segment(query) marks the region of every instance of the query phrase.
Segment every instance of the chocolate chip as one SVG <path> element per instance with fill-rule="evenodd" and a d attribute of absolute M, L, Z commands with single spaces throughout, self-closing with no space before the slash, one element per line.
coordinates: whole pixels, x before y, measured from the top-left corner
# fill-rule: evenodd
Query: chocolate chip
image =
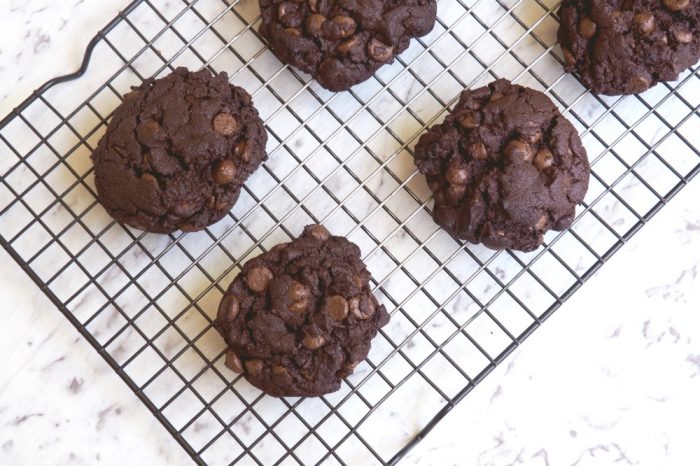
<path fill-rule="evenodd" d="M 342 377 L 346 377 L 352 374 L 355 368 L 358 366 L 359 362 L 355 361 L 351 361 L 351 362 L 345 364 L 343 367 L 342 372 L 341 370 Z"/>
<path fill-rule="evenodd" d="M 307 310 L 309 302 L 309 297 L 310 293 L 306 286 L 301 283 L 294 281 L 289 289 L 288 295 L 292 303 L 289 306 L 289 310 L 292 312 L 301 314 Z"/>
<path fill-rule="evenodd" d="M 447 195 L 451 202 L 456 202 L 462 199 L 462 198 L 466 192 L 466 185 L 450 185 L 447 190 Z"/>
<path fill-rule="evenodd" d="M 592 19 L 585 15 L 581 20 L 579 24 L 579 32 L 585 37 L 589 39 L 593 37 L 596 33 L 597 29 L 597 25 Z"/>
<path fill-rule="evenodd" d="M 358 275 L 357 275 L 353 277 L 353 284 L 356 288 L 360 288 L 360 289 L 364 287 L 364 283 L 362 277 L 361 277 Z"/>
<path fill-rule="evenodd" d="M 689 5 L 690 0 L 663 0 L 663 3 L 666 7 L 667 8 L 672 11 L 678 11 L 685 10 Z"/>
<path fill-rule="evenodd" d="M 140 179 L 150 185 L 153 189 L 157 189 L 159 188 L 158 181 L 153 175 L 146 173 Z"/>
<path fill-rule="evenodd" d="M 243 373 L 244 369 L 241 361 L 234 351 L 228 350 L 225 357 L 225 366 L 235 373 Z"/>
<path fill-rule="evenodd" d="M 641 76 L 637 76 L 630 79 L 628 82 L 631 92 L 636 93 L 640 93 L 646 91 L 649 87 L 651 83 L 647 78 Z"/>
<path fill-rule="evenodd" d="M 673 31 L 673 35 L 677 42 L 684 44 L 691 43 L 693 39 L 693 35 L 691 32 L 687 31 L 675 30 L 677 31 Z"/>
<path fill-rule="evenodd" d="M 543 149 L 538 151 L 534 158 L 533 163 L 536 168 L 540 170 L 543 170 L 552 166 L 554 161 L 554 157 L 551 151 L 547 149 Z"/>
<path fill-rule="evenodd" d="M 357 29 L 357 25 L 356 21 L 352 18 L 348 16 L 341 15 L 333 18 L 331 21 L 333 27 L 330 28 L 330 38 L 335 40 L 344 39 L 349 37 L 355 33 Z"/>
<path fill-rule="evenodd" d="M 287 369 L 283 366 L 279 365 L 276 365 L 272 367 L 272 372 L 273 376 L 285 378 L 289 378 L 289 373 Z"/>
<path fill-rule="evenodd" d="M 572 52 L 566 48 L 562 48 L 564 59 L 566 64 L 570 66 L 574 65 L 576 63 L 576 59 Z"/>
<path fill-rule="evenodd" d="M 308 291 L 304 284 L 297 281 L 293 281 L 289 288 L 289 292 L 288 294 L 289 298 L 293 301 L 299 301 L 308 298 Z"/>
<path fill-rule="evenodd" d="M 140 142 L 145 145 L 149 145 L 153 144 L 158 141 L 161 129 L 160 125 L 157 121 L 153 120 L 146 120 L 138 125 L 137 130 L 137 137 Z"/>
<path fill-rule="evenodd" d="M 478 111 L 481 110 L 483 106 L 482 105 L 479 101 L 472 101 L 466 105 L 467 107 L 468 108 L 474 111 Z"/>
<path fill-rule="evenodd" d="M 311 350 L 315 350 L 323 346 L 326 341 L 324 337 L 319 335 L 314 336 L 307 334 L 304 338 L 302 343 L 304 347 Z"/>
<path fill-rule="evenodd" d="M 235 180 L 237 172 L 237 168 L 233 161 L 229 160 L 225 160 L 217 164 L 212 173 L 214 181 L 217 185 L 224 185 L 230 183 Z"/>
<path fill-rule="evenodd" d="M 216 197 L 214 196 L 210 196 L 207 200 L 207 204 L 206 204 L 209 209 L 214 209 L 216 205 Z"/>
<path fill-rule="evenodd" d="M 246 275 L 248 287 L 253 291 L 258 292 L 262 292 L 266 290 L 269 284 L 273 277 L 272 272 L 267 268 L 263 266 L 259 266 L 251 269 Z"/>
<path fill-rule="evenodd" d="M 648 12 L 640 12 L 635 15 L 634 20 L 635 23 L 640 32 L 644 34 L 649 34 L 654 31 L 655 27 L 655 16 Z"/>
<path fill-rule="evenodd" d="M 547 214 L 543 214 L 535 225 L 534 228 L 537 230 L 543 230 L 546 228 L 548 221 L 548 216 Z"/>
<path fill-rule="evenodd" d="M 172 207 L 171 212 L 176 216 L 182 218 L 187 218 L 191 216 L 195 213 L 197 209 L 197 205 L 193 202 L 182 201 L 177 203 Z"/>
<path fill-rule="evenodd" d="M 473 129 L 478 127 L 479 125 L 477 121 L 477 117 L 475 113 L 470 111 L 468 111 L 459 117 L 459 122 L 462 127 L 469 129 Z"/>
<path fill-rule="evenodd" d="M 253 359 L 251 360 L 245 361 L 244 365 L 249 375 L 256 376 L 261 375 L 263 367 L 263 362 L 259 359 Z"/>
<path fill-rule="evenodd" d="M 330 233 L 325 227 L 321 225 L 316 224 L 306 227 L 305 232 L 310 236 L 315 239 L 322 241 L 326 241 L 331 237 Z"/>
<path fill-rule="evenodd" d="M 190 223 L 179 224 L 178 227 L 179 229 L 184 232 L 195 232 L 200 231 L 204 228 L 203 227 L 199 227 Z"/>
<path fill-rule="evenodd" d="M 469 153 L 474 159 L 482 161 L 488 159 L 488 154 L 486 146 L 482 142 L 478 142 L 473 144 L 469 148 Z"/>
<path fill-rule="evenodd" d="M 219 306 L 218 310 L 217 319 L 229 321 L 235 320 L 240 310 L 240 304 L 238 299 L 232 293 L 227 293 L 223 298 Z"/>
<path fill-rule="evenodd" d="M 361 41 L 358 36 L 354 36 L 342 42 L 335 48 L 339 53 L 346 54 L 353 50 L 359 45 Z"/>
<path fill-rule="evenodd" d="M 469 172 L 467 169 L 457 166 L 451 166 L 447 171 L 446 178 L 449 183 L 453 185 L 465 185 L 469 178 Z"/>
<path fill-rule="evenodd" d="M 393 56 L 393 47 L 385 44 L 381 42 L 374 37 L 367 45 L 367 51 L 369 56 L 373 59 L 380 62 L 385 62 L 390 60 Z"/>
<path fill-rule="evenodd" d="M 335 295 L 326 299 L 324 307 L 324 311 L 334 319 L 338 321 L 344 320 L 347 316 L 349 311 L 348 304 L 347 300 L 341 296 Z"/>
<path fill-rule="evenodd" d="M 289 306 L 289 310 L 294 313 L 301 314 L 305 312 L 307 310 L 308 306 L 308 298 L 306 299 L 292 302 Z"/>
<path fill-rule="evenodd" d="M 489 101 L 490 102 L 495 102 L 502 99 L 505 96 L 501 93 L 499 92 L 495 92 L 490 96 Z"/>
<path fill-rule="evenodd" d="M 525 162 L 531 162 L 534 156 L 534 152 L 532 146 L 528 143 L 518 139 L 516 139 L 509 142 L 505 147 L 504 152 L 506 156 L 515 159 L 519 159 Z"/>
<path fill-rule="evenodd" d="M 370 299 L 361 300 L 359 297 L 355 297 L 349 300 L 349 305 L 350 311 L 357 319 L 364 320 L 371 318 L 375 311 L 375 306 L 372 300 Z"/>
<path fill-rule="evenodd" d="M 319 36 L 321 33 L 323 25 L 326 21 L 326 19 L 323 15 L 319 14 L 315 14 L 308 16 L 305 22 L 305 27 L 307 31 L 313 36 Z"/>
<path fill-rule="evenodd" d="M 543 137 L 543 135 L 542 131 L 538 130 L 534 132 L 529 134 L 523 134 L 523 138 L 528 142 L 532 144 L 536 144 L 542 141 Z"/>
<path fill-rule="evenodd" d="M 296 10 L 296 5 L 291 2 L 284 2 L 278 5 L 278 18 L 282 19 L 286 16 L 291 12 Z"/>
<path fill-rule="evenodd" d="M 247 152 L 247 145 L 248 147 L 247 141 L 244 140 L 239 142 L 234 146 L 234 156 L 239 157 L 243 160 L 247 162 L 250 158 Z"/>
<path fill-rule="evenodd" d="M 216 132 L 220 134 L 225 136 L 229 136 L 233 134 L 237 131 L 238 127 L 238 122 L 235 117 L 228 113 L 220 113 L 216 115 L 213 121 L 213 127 Z"/>

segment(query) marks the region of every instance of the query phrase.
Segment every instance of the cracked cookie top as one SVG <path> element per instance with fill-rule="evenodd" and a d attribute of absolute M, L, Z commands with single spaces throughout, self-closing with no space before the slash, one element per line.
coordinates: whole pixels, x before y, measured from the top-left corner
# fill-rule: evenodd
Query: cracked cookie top
<path fill-rule="evenodd" d="M 394 57 L 406 50 L 412 38 L 422 36 L 431 31 L 436 21 L 436 0 L 259 0 L 262 13 L 261 35 L 267 39 L 273 51 L 281 61 L 294 66 L 311 75 L 324 87 L 332 91 L 342 91 L 368 79 L 384 64 L 393 62 Z"/>
<path fill-rule="evenodd" d="M 215 326 L 229 345 L 225 365 L 235 372 L 242 373 L 250 383 L 272 396 L 318 396 L 338 390 L 343 377 L 351 374 L 356 365 L 367 357 L 371 341 L 389 319 L 387 311 L 373 295 L 369 286 L 370 275 L 361 259 L 359 248 L 345 238 L 333 236 L 321 225 L 306 226 L 303 235 L 291 242 L 278 245 L 246 263 L 225 294 L 220 304 Z"/>
<path fill-rule="evenodd" d="M 566 71 L 578 73 L 584 83 L 596 94 L 615 95 L 641 93 L 660 82 L 677 80 L 680 73 L 700 60 L 700 0 L 565 0 L 560 10 L 561 24 L 558 35 L 563 49 Z"/>
<path fill-rule="evenodd" d="M 458 103 L 442 124 L 433 127 L 421 137 L 415 149 L 415 162 L 421 172 L 427 176 L 428 183 L 435 196 L 433 215 L 436 222 L 456 237 L 495 249 L 509 248 L 526 251 L 534 250 L 543 242 L 543 233 L 550 229 L 561 230 L 568 228 L 574 219 L 576 205 L 582 202 L 588 187 L 590 169 L 586 154 L 576 129 L 561 114 L 547 96 L 535 90 L 512 84 L 506 80 L 498 80 L 483 88 L 464 91 Z"/>
<path fill-rule="evenodd" d="M 178 230 L 197 231 L 220 220 L 234 206 L 244 182 L 266 157 L 265 149 L 267 134 L 249 95 L 244 89 L 229 84 L 227 73 L 222 73 L 214 76 L 207 70 L 191 72 L 184 68 L 179 68 L 165 78 L 148 80 L 125 96 L 123 103 L 116 109 L 105 134 L 92 155 L 95 168 L 95 182 L 100 202 L 117 221 L 148 232 L 169 233 Z"/>

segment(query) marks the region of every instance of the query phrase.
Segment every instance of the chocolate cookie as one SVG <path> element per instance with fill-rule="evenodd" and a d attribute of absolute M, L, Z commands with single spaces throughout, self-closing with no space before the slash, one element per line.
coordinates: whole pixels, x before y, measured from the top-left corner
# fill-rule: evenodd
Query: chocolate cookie
<path fill-rule="evenodd" d="M 261 35 L 267 39 L 273 51 L 281 61 L 294 66 L 311 75 L 324 87 L 332 91 L 342 91 L 368 79 L 384 64 L 393 62 L 394 57 L 407 49 L 412 38 L 423 36 L 433 29 L 436 19 L 436 0 L 374 0 L 370 1 L 358 0 L 259 0 L 262 13 Z"/>
<path fill-rule="evenodd" d="M 564 0 L 560 11 L 561 25 L 558 33 L 564 54 L 566 71 L 577 72 L 582 80 L 594 93 L 612 95 L 642 93 L 659 82 L 677 80 L 681 72 L 698 62 L 700 58 L 700 0 Z"/>
<path fill-rule="evenodd" d="M 226 355 L 226 366 L 235 372 L 242 373 L 250 383 L 272 396 L 319 396 L 338 390 L 343 377 L 349 375 L 357 364 L 366 358 L 372 338 L 389 319 L 386 309 L 376 301 L 368 285 L 370 274 L 361 260 L 359 247 L 342 237 L 334 237 L 321 225 L 312 225 L 305 228 L 303 235 L 292 242 L 278 245 L 266 253 L 247 262 L 222 299 L 215 325 L 230 347 Z"/>
<path fill-rule="evenodd" d="M 453 235 L 473 243 L 481 243 L 493 249 L 511 248 L 526 251 L 534 250 L 543 242 L 543 235 L 548 229 L 563 230 L 570 226 L 574 218 L 576 205 L 582 201 L 587 190 L 590 170 L 585 150 L 573 125 L 561 115 L 549 98 L 540 92 L 499 80 L 484 88 L 463 91 L 458 104 L 442 124 L 433 127 L 420 138 L 415 150 L 415 161 L 420 171 L 425 174 L 435 197 L 434 220 Z"/>
<path fill-rule="evenodd" d="M 117 221 L 148 232 L 169 233 L 179 229 L 185 231 L 200 230 L 224 217 L 237 200 L 243 183 L 266 157 L 265 149 L 267 134 L 249 95 L 244 89 L 229 84 L 226 72 L 214 76 L 208 71 L 190 72 L 182 67 L 165 78 L 148 80 L 125 96 L 124 102 L 116 109 L 105 134 L 92 156 L 95 168 L 95 182 L 100 202 Z"/>

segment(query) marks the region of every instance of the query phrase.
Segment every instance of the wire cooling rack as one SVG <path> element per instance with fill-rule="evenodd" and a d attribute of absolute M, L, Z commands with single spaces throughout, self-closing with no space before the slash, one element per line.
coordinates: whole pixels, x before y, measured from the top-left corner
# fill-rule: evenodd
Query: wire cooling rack
<path fill-rule="evenodd" d="M 79 73 L 48 82 L 0 123 L 0 242 L 12 256 L 199 464 L 394 464 L 578 288 L 700 170 L 700 81 L 695 68 L 685 73 L 679 82 L 660 85 L 639 97 L 613 98 L 592 97 L 573 76 L 563 74 L 559 49 L 555 47 L 558 3 L 548 1 L 440 0 L 437 27 L 369 81 L 345 93 L 333 94 L 279 62 L 257 34 L 258 2 L 211 0 L 136 0 L 94 38 Z M 496 252 L 459 242 L 442 232 L 431 220 L 431 194 L 412 162 L 412 146 L 426 127 L 440 121 L 462 88 L 483 85 L 500 76 L 547 92 L 581 132 L 593 169 L 590 191 L 571 231 L 546 235 L 546 246 L 532 253 Z M 122 95 L 145 78 L 165 75 L 177 66 L 227 71 L 234 83 L 250 90 L 270 132 L 269 161 L 249 180 L 238 204 L 226 219 L 199 234 L 149 235 L 115 224 L 97 203 L 89 157 Z M 376 339 L 369 357 L 335 394 L 316 399 L 277 399 L 265 396 L 224 368 L 224 343 L 211 326 L 219 299 L 244 261 L 300 233 L 305 224 L 319 222 L 359 244 L 374 278 L 375 293 L 391 312 L 392 320 Z"/>

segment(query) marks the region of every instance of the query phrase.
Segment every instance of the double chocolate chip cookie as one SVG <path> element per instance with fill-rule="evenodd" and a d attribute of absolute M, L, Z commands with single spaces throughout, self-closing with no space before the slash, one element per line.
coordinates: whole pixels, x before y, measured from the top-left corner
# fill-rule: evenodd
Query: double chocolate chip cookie
<path fill-rule="evenodd" d="M 250 383 L 272 396 L 319 396 L 338 390 L 343 377 L 351 374 L 356 365 L 367 357 L 371 342 L 378 330 L 389 321 L 388 313 L 372 294 L 369 285 L 370 275 L 360 257 L 360 249 L 345 238 L 332 236 L 320 224 L 306 227 L 302 236 L 289 243 L 278 245 L 266 253 L 247 262 L 222 299 L 215 325 L 230 347 L 226 355 L 226 366 L 235 372 L 242 373 Z"/>
<path fill-rule="evenodd" d="M 182 67 L 165 78 L 148 80 L 125 96 L 124 102 L 117 108 L 104 136 L 92 156 L 95 168 L 95 182 L 100 202 L 117 221 L 148 232 L 169 233 L 176 230 L 197 231 L 222 219 L 237 200 L 243 183 L 266 157 L 265 149 L 267 134 L 249 95 L 244 89 L 229 84 L 226 72 L 214 76 L 208 71 L 190 72 Z"/>
<path fill-rule="evenodd" d="M 368 79 L 383 65 L 392 62 L 395 57 L 407 49 L 412 38 L 423 36 L 433 29 L 436 19 L 436 0 L 408 0 L 404 1 L 388 0 L 259 0 L 262 13 L 261 35 L 267 39 L 273 51 L 281 61 L 294 66 L 311 75 L 324 87 L 332 91 L 342 91 Z"/>
<path fill-rule="evenodd" d="M 566 71 L 577 72 L 585 85 L 595 93 L 613 95 L 641 93 L 660 82 L 677 80 L 681 72 L 698 62 L 700 58 L 700 0 L 565 0 L 560 10 L 561 24 L 559 36 L 564 55 Z"/>
<path fill-rule="evenodd" d="M 570 226 L 574 218 L 576 205 L 582 201 L 587 190 L 590 172 L 588 160 L 577 131 L 543 93 L 498 79 L 487 87 L 463 92 L 457 105 L 443 123 L 432 128 L 420 138 L 415 150 L 415 161 L 420 171 L 425 174 L 435 198 L 434 220 L 454 236 L 495 249 L 510 248 L 525 251 L 535 250 L 542 243 L 544 234 L 548 229 L 563 230 Z"/>

